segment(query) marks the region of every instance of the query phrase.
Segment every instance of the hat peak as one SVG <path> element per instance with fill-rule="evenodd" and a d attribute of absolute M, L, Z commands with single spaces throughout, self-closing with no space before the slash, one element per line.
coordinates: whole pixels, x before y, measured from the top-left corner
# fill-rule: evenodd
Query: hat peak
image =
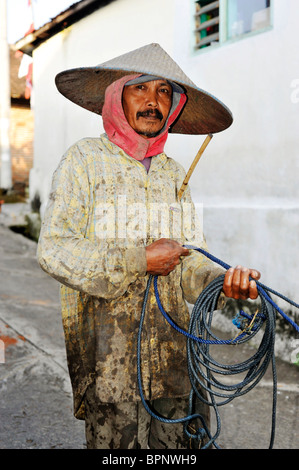
<path fill-rule="evenodd" d="M 142 71 L 142 73 L 151 75 L 160 76 L 164 78 L 168 78 L 174 81 L 191 86 L 195 86 L 196 85 L 192 82 L 178 65 L 158 43 L 151 43 L 112 59 L 97 66 L 105 69 L 106 68 L 112 68 L 120 70 L 126 70 L 129 72 L 138 72 Z"/>

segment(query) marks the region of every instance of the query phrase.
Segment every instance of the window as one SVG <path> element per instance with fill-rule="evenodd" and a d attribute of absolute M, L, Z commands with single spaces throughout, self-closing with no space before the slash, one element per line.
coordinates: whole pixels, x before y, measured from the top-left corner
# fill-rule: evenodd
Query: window
<path fill-rule="evenodd" d="M 201 49 L 228 40 L 237 38 L 249 33 L 262 30 L 270 26 L 271 22 L 270 12 L 271 6 L 271 0 L 221 0 L 217 1 L 207 0 L 197 0 L 195 3 L 195 49 Z"/>
<path fill-rule="evenodd" d="M 201 48 L 209 46 L 214 43 L 219 41 L 219 1 L 199 0 L 194 3 L 196 3 L 195 25 L 196 41 L 196 48 L 200 49 Z"/>
<path fill-rule="evenodd" d="M 230 39 L 254 31 L 263 29 L 270 25 L 270 0 L 249 0 L 228 0 L 227 5 L 227 38 Z"/>

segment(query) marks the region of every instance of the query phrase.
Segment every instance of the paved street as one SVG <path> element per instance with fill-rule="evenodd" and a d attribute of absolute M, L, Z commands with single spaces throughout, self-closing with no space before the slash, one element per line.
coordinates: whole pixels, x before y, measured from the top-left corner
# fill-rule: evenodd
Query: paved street
<path fill-rule="evenodd" d="M 41 271 L 36 261 L 36 243 L 10 230 L 2 212 L 0 219 L 0 405 L 0 449 L 81 449 L 85 448 L 84 423 L 75 419 L 72 413 L 72 398 L 66 363 L 63 333 L 60 316 L 59 295 L 58 283 Z M 221 408 L 222 429 L 218 444 L 227 449 L 267 449 L 269 442 L 271 419 L 271 375 L 269 370 L 261 384 L 248 394 Z M 299 449 L 299 368 L 278 360 L 277 374 L 279 387 L 275 449 Z M 248 345 L 243 351 L 235 347 L 219 349 L 217 353 L 221 359 L 237 361 L 247 353 Z"/>
<path fill-rule="evenodd" d="M 0 225 L 1 254 L 0 271 L 0 337 L 4 343 L 4 363 L 0 363 L 0 448 L 5 449 L 68 449 L 72 448 L 79 449 L 84 447 L 84 423 L 72 417 L 72 398 L 66 363 L 63 335 L 60 316 L 58 284 L 41 271 L 35 260 L 36 244 Z"/>

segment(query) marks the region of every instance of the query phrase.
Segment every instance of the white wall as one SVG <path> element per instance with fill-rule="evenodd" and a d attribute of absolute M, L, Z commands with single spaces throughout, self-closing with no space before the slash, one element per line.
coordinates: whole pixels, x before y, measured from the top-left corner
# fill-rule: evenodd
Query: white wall
<path fill-rule="evenodd" d="M 299 301 L 298 263 L 299 191 L 298 177 L 299 157 L 299 100 L 294 100 L 294 80 L 299 79 L 298 58 L 298 35 L 299 13 L 298 0 L 273 0 L 273 28 L 269 31 L 231 42 L 197 53 L 192 51 L 192 0 L 150 0 L 150 9 L 148 0 L 116 0 L 45 43 L 34 52 L 35 116 L 35 159 L 30 184 L 31 198 L 37 190 L 45 203 L 49 189 L 52 174 L 66 148 L 83 136 L 95 136 L 102 132 L 101 118 L 69 102 L 56 91 L 54 80 L 56 73 L 68 68 L 94 65 L 151 42 L 157 42 L 171 55 L 198 86 L 214 94 L 231 108 L 235 120 L 230 129 L 214 136 L 192 177 L 190 185 L 195 202 L 204 203 L 204 228 L 211 252 L 231 265 L 241 263 L 261 270 L 264 283 Z M 180 136 L 170 135 L 166 147 L 167 153 L 182 163 L 187 170 L 204 138 L 200 136 Z"/>

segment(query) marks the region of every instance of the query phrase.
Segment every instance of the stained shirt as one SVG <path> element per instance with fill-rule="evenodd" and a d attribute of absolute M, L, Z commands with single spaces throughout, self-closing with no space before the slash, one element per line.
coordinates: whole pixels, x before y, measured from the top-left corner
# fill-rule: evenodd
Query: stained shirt
<path fill-rule="evenodd" d="M 73 391 L 75 417 L 84 420 L 84 394 L 89 384 L 95 381 L 98 399 L 103 402 L 135 401 L 140 399 L 137 381 L 137 366 L 136 361 L 137 337 L 144 296 L 148 280 L 145 246 L 160 238 L 172 238 L 184 244 L 206 247 L 188 187 L 180 202 L 177 195 L 185 175 L 184 168 L 163 153 L 152 158 L 149 171 L 138 161 L 128 155 L 104 135 L 98 138 L 85 138 L 73 145 L 64 155 L 54 175 L 48 204 L 42 225 L 38 247 L 38 259 L 42 268 L 61 283 L 61 305 L 68 364 Z M 186 339 L 169 325 L 159 311 L 152 288 L 149 295 L 142 333 L 141 354 L 143 388 L 146 399 L 185 396 L 190 388 L 187 370 L 186 351 Z M 189 311 L 186 302 L 193 303 L 206 285 L 223 272 L 197 251 L 191 251 L 168 276 L 160 276 L 158 281 L 160 299 L 164 307 L 175 323 L 186 330 L 189 322 Z"/>

